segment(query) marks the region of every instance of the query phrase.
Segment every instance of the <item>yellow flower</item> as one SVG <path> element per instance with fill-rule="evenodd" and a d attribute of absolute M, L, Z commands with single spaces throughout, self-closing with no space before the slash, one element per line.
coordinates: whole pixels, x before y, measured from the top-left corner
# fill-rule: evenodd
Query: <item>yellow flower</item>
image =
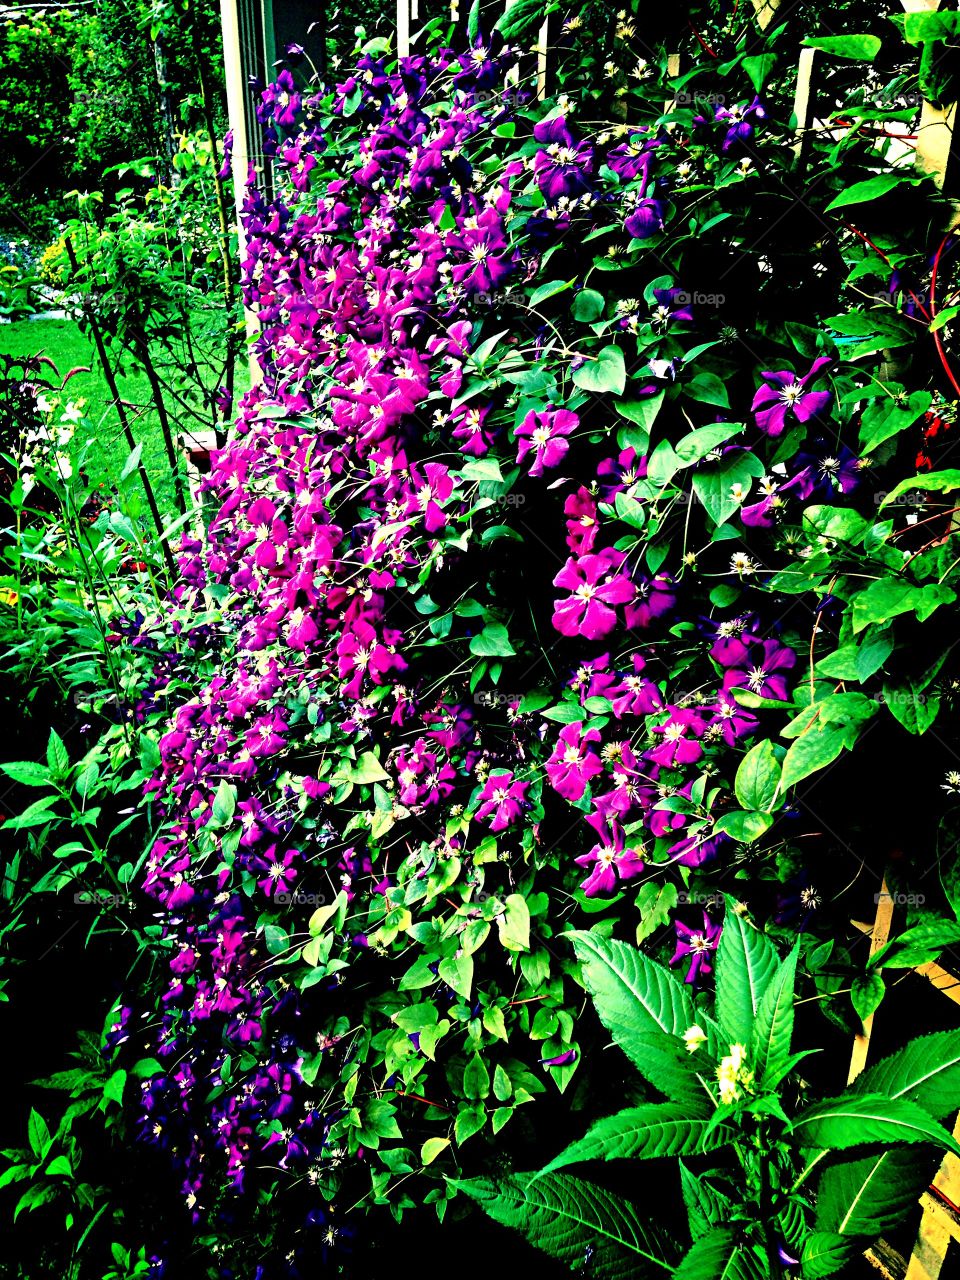
<path fill-rule="evenodd" d="M 699 1025 L 694 1024 L 684 1032 L 683 1037 L 688 1053 L 693 1053 L 705 1043 L 707 1039 L 706 1034 Z"/>

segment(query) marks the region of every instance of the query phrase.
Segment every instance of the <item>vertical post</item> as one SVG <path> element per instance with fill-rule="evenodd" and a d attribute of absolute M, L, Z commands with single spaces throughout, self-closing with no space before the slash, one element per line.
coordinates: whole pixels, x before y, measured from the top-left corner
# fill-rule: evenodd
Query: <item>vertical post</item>
<path fill-rule="evenodd" d="M 232 176 L 238 235 L 238 251 L 242 260 L 244 253 L 244 241 L 241 214 L 250 161 L 249 146 L 249 128 L 246 85 L 238 9 L 243 0 L 221 0 L 221 16 L 228 112 L 229 121 L 233 135 L 232 164 Z M 247 337 L 251 341 L 258 331 L 256 315 L 245 306 L 244 313 Z M 262 379 L 262 372 L 251 347 L 249 357 L 251 383 L 257 385 Z"/>
<path fill-rule="evenodd" d="M 760 29 L 764 30 L 769 26 L 775 15 L 776 11 L 780 4 L 780 0 L 753 0 L 753 5 Z"/>
<path fill-rule="evenodd" d="M 408 57 L 410 53 L 410 0 L 397 0 L 397 53 L 400 58 Z"/>
<path fill-rule="evenodd" d="M 816 50 L 812 48 L 804 48 L 800 51 L 794 102 L 797 141 L 792 149 L 799 162 L 803 160 L 809 147 L 809 130 L 812 124 L 811 113 L 812 88 Z"/>
<path fill-rule="evenodd" d="M 539 29 L 536 48 L 537 56 L 537 99 L 542 99 L 546 97 L 548 84 L 548 68 L 550 25 L 550 19 L 548 15 Z"/>
<path fill-rule="evenodd" d="M 877 910 L 871 936 L 869 953 L 872 957 L 889 939 L 892 920 L 894 903 L 887 886 L 886 878 L 884 877 L 878 897 Z M 851 1084 L 865 1067 L 870 1043 L 874 1015 L 870 1014 L 863 1022 L 863 1031 L 855 1037 L 847 1083 Z"/>

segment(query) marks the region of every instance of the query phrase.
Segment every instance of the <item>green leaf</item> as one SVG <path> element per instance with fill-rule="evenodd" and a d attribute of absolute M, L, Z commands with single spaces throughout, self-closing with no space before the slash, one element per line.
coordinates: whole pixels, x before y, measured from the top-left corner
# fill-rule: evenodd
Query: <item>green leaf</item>
<path fill-rule="evenodd" d="M 572 1269 L 582 1267 L 588 1245 L 593 1251 L 589 1256 L 591 1273 L 606 1280 L 639 1280 L 651 1274 L 663 1275 L 662 1261 L 675 1259 L 676 1254 L 655 1226 L 643 1220 L 635 1206 L 603 1188 L 562 1173 L 558 1174 L 517 1174 L 496 1182 L 484 1178 L 451 1182 L 456 1189 L 470 1197 L 494 1220 L 521 1233 L 529 1242 Z"/>
<path fill-rule="evenodd" d="M 945 919 L 926 921 L 910 928 L 890 940 L 870 957 L 867 965 L 871 968 L 913 968 L 936 959 L 943 950 L 960 942 L 960 925 L 955 921 Z"/>
<path fill-rule="evenodd" d="M 73 1170 L 67 1157 L 63 1155 L 59 1155 L 53 1159 L 44 1171 L 47 1176 L 65 1176 L 69 1178 L 73 1178 Z"/>
<path fill-rule="evenodd" d="M 573 1143 L 547 1165 L 543 1172 L 547 1173 L 574 1163 L 596 1160 L 663 1158 L 705 1153 L 733 1140 L 737 1135 L 729 1126 L 713 1125 L 710 1117 L 694 1118 L 685 1103 L 667 1102 L 628 1108 L 594 1123 L 584 1138 Z"/>
<path fill-rule="evenodd" d="M 469 996 L 472 988 L 474 971 L 474 963 L 472 955 L 462 954 L 458 956 L 448 957 L 441 961 L 438 971 L 440 978 L 458 994 L 466 1000 Z"/>
<path fill-rule="evenodd" d="M 897 1099 L 904 1098 L 920 1106 L 936 1119 L 941 1119 L 960 1109 L 960 1031 L 943 1031 L 915 1038 L 898 1051 L 867 1068 L 858 1078 L 853 1091 L 878 1092 Z"/>
<path fill-rule="evenodd" d="M 780 971 L 780 964 L 775 947 L 758 929 L 730 907 L 728 903 L 716 959 L 717 1016 L 725 1035 L 734 1043 L 750 1044 L 757 1012 L 766 991 Z"/>
<path fill-rule="evenodd" d="M 698 1081 L 682 1040 L 685 1030 L 698 1024 L 708 1033 L 706 1051 L 719 1061 L 721 1045 L 717 1028 L 694 1004 L 689 991 L 675 976 L 641 952 L 617 940 L 603 938 L 593 932 L 571 932 L 570 936 L 581 964 L 584 982 L 594 1001 L 597 1014 L 618 1045 L 651 1084 L 675 1099 L 681 1094 L 706 1102 L 706 1095 Z M 675 1045 L 663 1037 L 675 1037 Z"/>
<path fill-rule="evenodd" d="M 370 750 L 362 754 L 360 758 L 351 769 L 349 776 L 350 781 L 359 784 L 368 784 L 388 780 L 389 776 L 382 766 L 376 754 Z"/>
<path fill-rule="evenodd" d="M 688 1222 L 691 1238 L 695 1241 L 707 1234 L 711 1227 L 719 1225 L 729 1216 L 729 1201 L 712 1187 L 704 1176 L 694 1174 L 688 1170 L 682 1161 L 678 1160 L 682 1194 L 688 1217 Z"/>
<path fill-rule="evenodd" d="M 472 655 L 480 657 L 503 657 L 514 656 L 516 652 L 510 641 L 506 626 L 493 622 L 487 624 L 481 632 L 471 638 L 469 648 Z"/>
<path fill-rule="evenodd" d="M 885 621 L 901 614 L 913 611 L 922 623 L 942 604 L 952 602 L 956 597 L 955 592 L 949 588 L 935 583 L 919 586 L 901 578 L 881 578 L 870 583 L 868 587 L 855 595 L 853 601 L 853 630 L 855 635 L 872 623 Z"/>
<path fill-rule="evenodd" d="M 885 984 L 880 974 L 876 972 L 871 972 L 864 975 L 855 975 L 851 983 L 851 1002 L 857 1015 L 864 1024 L 879 1006 L 885 994 Z"/>
<path fill-rule="evenodd" d="M 917 491 L 950 492 L 960 487 L 960 469 L 946 469 L 908 478 L 901 482 L 885 495 L 879 505 L 879 510 L 895 502 L 905 494 Z"/>
<path fill-rule="evenodd" d="M 636 905 L 641 917 L 641 922 L 637 928 L 637 945 L 641 943 L 659 928 L 669 923 L 671 913 L 678 900 L 678 889 L 671 881 L 660 884 L 654 881 L 648 881 L 641 886 L 636 898 Z"/>
<path fill-rule="evenodd" d="M 458 1113 L 454 1128 L 455 1139 L 458 1145 L 461 1145 L 483 1128 L 486 1122 L 486 1113 L 483 1106 L 463 1109 Z"/>
<path fill-rule="evenodd" d="M 864 407 L 861 417 L 860 434 L 861 454 L 867 454 L 888 439 L 913 425 L 929 408 L 932 401 L 932 393 L 921 391 L 912 393 L 906 405 L 902 406 L 894 399 L 885 397 L 872 401 Z"/>
<path fill-rule="evenodd" d="M 770 813 L 746 812 L 738 810 L 723 815 L 715 822 L 715 830 L 726 834 L 740 843 L 750 844 L 761 838 L 775 821 Z"/>
<path fill-rule="evenodd" d="M 787 752 L 782 765 L 782 787 L 785 791 L 810 775 L 824 768 L 838 757 L 846 744 L 848 734 L 842 729 L 822 728 L 816 725 L 795 740 Z"/>
<path fill-rule="evenodd" d="M 494 30 L 501 32 L 505 41 L 510 41 L 520 34 L 530 26 L 541 21 L 545 8 L 545 0 L 510 0 L 505 11 L 495 25 Z"/>
<path fill-rule="evenodd" d="M 526 951 L 530 949 L 530 913 L 525 897 L 520 894 L 510 894 L 504 901 L 505 912 L 497 917 L 497 921 L 501 944 L 509 951 Z"/>
<path fill-rule="evenodd" d="M 853 184 L 835 198 L 826 207 L 825 212 L 855 204 L 871 202 L 878 199 L 905 181 L 907 175 L 888 172 Z"/>
<path fill-rule="evenodd" d="M 834 1274 L 851 1259 L 852 1253 L 857 1251 L 849 1240 L 839 1235 L 817 1231 L 810 1234 L 805 1241 L 801 1255 L 802 1273 L 804 1280 L 814 1280 Z"/>
<path fill-rule="evenodd" d="M 960 15 L 952 10 L 941 12 L 915 12 L 906 14 L 904 24 L 904 36 L 907 43 L 914 44 L 948 40 L 960 33 Z"/>
<path fill-rule="evenodd" d="M 739 451 L 724 456 L 721 460 L 708 468 L 700 467 L 693 478 L 693 487 L 698 497 L 717 526 L 723 525 L 741 507 L 741 499 L 735 496 L 735 486 L 740 485 L 746 494 L 753 479 L 764 475 L 763 462 L 751 452 Z"/>
<path fill-rule="evenodd" d="M 63 741 L 53 728 L 51 727 L 46 752 L 48 766 L 53 779 L 63 779 L 68 772 L 70 763 L 67 749 Z"/>
<path fill-rule="evenodd" d="M 758 1005 L 749 1047 L 749 1060 L 762 1087 L 768 1089 L 774 1088 L 781 1081 L 790 1061 L 790 1049 L 794 1024 L 794 990 L 799 947 L 798 943 L 781 963 L 775 975 L 767 986 Z"/>
<path fill-rule="evenodd" d="M 0 764 L 0 770 L 16 782 L 28 786 L 48 786 L 51 782 L 51 772 L 47 766 L 33 762 L 22 761 Z"/>
<path fill-rule="evenodd" d="M 755 93 L 760 94 L 776 62 L 776 56 L 771 53 L 744 57 L 741 64 L 749 77 Z"/>
<path fill-rule="evenodd" d="M 538 287 L 530 297 L 529 304 L 532 309 L 540 303 L 572 287 L 574 279 L 565 281 L 561 280 L 549 281 Z"/>
<path fill-rule="evenodd" d="M 729 408 L 729 397 L 726 385 L 717 375 L 708 371 L 701 371 L 683 386 L 684 394 L 697 401 L 724 408 Z"/>
<path fill-rule="evenodd" d="M 715 1227 L 692 1245 L 686 1254 L 683 1261 L 674 1273 L 674 1280 L 760 1280 L 765 1274 L 756 1258 L 739 1243 L 731 1227 Z"/>
<path fill-rule="evenodd" d="M 681 438 L 676 447 L 676 455 L 685 466 L 699 460 L 716 448 L 744 430 L 743 424 L 733 423 L 722 423 L 698 428 Z"/>
<path fill-rule="evenodd" d="M 420 1154 L 421 1162 L 424 1166 L 431 1164 L 446 1148 L 450 1146 L 451 1139 L 446 1137 L 434 1137 L 425 1141 L 422 1146 Z"/>
<path fill-rule="evenodd" d="M 801 42 L 804 46 L 814 48 L 836 57 L 858 61 L 873 62 L 883 43 L 877 36 L 865 34 L 863 35 L 847 35 L 816 38 L 806 38 Z"/>
<path fill-rule="evenodd" d="M 35 1109 L 31 1109 L 28 1119 L 28 1139 L 30 1147 L 35 1156 L 41 1159 L 45 1157 L 50 1148 L 52 1140 L 49 1129 L 44 1119 Z"/>
<path fill-rule="evenodd" d="M 801 1112 L 788 1129 L 804 1147 L 834 1149 L 844 1149 L 871 1143 L 910 1143 L 927 1142 L 960 1155 L 960 1144 L 922 1108 L 904 1098 L 895 1099 L 880 1093 L 861 1094 L 855 1092 L 819 1102 Z"/>
<path fill-rule="evenodd" d="M 598 320 L 605 310 L 605 300 L 602 294 L 594 290 L 585 288 L 578 291 L 573 301 L 572 310 L 573 315 L 576 320 L 589 323 Z"/>
<path fill-rule="evenodd" d="M 611 393 L 618 396 L 623 394 L 626 384 L 626 376 L 624 355 L 622 349 L 613 344 L 602 349 L 595 359 L 589 359 L 575 370 L 573 377 L 574 384 L 584 390 L 600 394 Z"/>
<path fill-rule="evenodd" d="M 772 810 L 780 783 L 781 769 L 771 742 L 767 739 L 757 744 L 745 755 L 738 768 L 735 780 L 735 790 L 738 801 L 744 809 L 768 812 Z"/>
<path fill-rule="evenodd" d="M 464 1096 L 471 1100 L 481 1101 L 490 1095 L 490 1078 L 489 1073 L 479 1053 L 474 1053 L 467 1063 L 464 1073 L 463 1082 Z"/>
<path fill-rule="evenodd" d="M 223 779 L 219 784 L 213 800 L 212 809 L 212 820 L 218 826 L 225 826 L 230 823 L 234 815 L 237 801 L 237 791 L 236 787 Z"/>
<path fill-rule="evenodd" d="M 928 1147 L 895 1147 L 861 1158 L 843 1160 L 833 1163 L 826 1168 L 818 1183 L 816 1222 L 818 1230 L 846 1236 L 873 1238 L 901 1224 L 906 1213 L 929 1183 L 937 1158 Z"/>
<path fill-rule="evenodd" d="M 888 710 L 907 731 L 916 736 L 921 735 L 927 731 L 937 717 L 940 707 L 940 700 L 937 696 L 926 694 L 911 683 L 897 685 L 892 682 L 885 682 L 883 686 L 883 700 Z"/>

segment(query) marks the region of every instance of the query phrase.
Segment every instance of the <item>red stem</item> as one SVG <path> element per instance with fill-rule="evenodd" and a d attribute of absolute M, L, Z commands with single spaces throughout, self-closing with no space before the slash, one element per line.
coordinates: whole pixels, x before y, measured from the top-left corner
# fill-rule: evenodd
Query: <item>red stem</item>
<path fill-rule="evenodd" d="M 940 244 L 934 258 L 931 278 L 930 301 L 931 321 L 936 318 L 936 283 L 940 259 L 946 246 L 953 236 L 953 230 L 947 232 Z M 938 353 L 943 367 L 956 393 L 960 398 L 960 386 L 949 364 L 939 330 L 935 330 L 933 334 Z"/>

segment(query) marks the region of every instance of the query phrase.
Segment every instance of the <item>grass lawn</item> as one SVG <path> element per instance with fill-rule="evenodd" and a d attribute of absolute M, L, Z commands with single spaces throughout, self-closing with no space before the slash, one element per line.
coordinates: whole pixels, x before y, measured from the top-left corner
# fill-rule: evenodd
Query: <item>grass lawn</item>
<path fill-rule="evenodd" d="M 91 480 L 113 488 L 130 453 L 109 390 L 99 366 L 95 347 L 73 320 L 39 320 L 0 325 L 0 353 L 19 356 L 45 355 L 54 361 L 62 377 L 73 367 L 86 366 L 91 371 L 74 375 L 64 390 L 64 398 L 81 404 L 86 422 L 78 424 L 71 451 L 76 459 L 85 454 L 85 471 Z M 146 377 L 140 371 L 128 371 L 127 376 L 118 378 L 119 393 L 128 406 L 127 413 L 136 440 L 143 445 L 141 459 L 154 486 L 161 510 L 172 518 L 175 514 L 172 482 L 166 452 Z M 237 367 L 237 396 L 246 389 L 248 373 L 243 360 Z"/>

